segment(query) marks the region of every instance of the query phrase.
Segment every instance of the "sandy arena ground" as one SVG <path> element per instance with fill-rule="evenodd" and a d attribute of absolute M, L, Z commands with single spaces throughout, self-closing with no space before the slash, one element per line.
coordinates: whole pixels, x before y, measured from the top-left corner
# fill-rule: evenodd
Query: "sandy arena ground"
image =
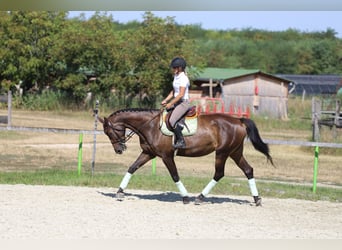
<path fill-rule="evenodd" d="M 118 201 L 114 198 L 113 189 L 107 188 L 70 187 L 60 186 L 4 185 L 0 185 L 0 239 L 342 239 L 342 204 L 323 201 L 316 202 L 291 199 L 279 199 L 263 198 L 263 207 L 256 207 L 251 203 L 252 197 L 234 196 L 209 196 L 206 203 L 199 205 L 189 204 L 184 206 L 178 193 L 135 190 L 127 190 L 128 194 L 124 201 Z"/>

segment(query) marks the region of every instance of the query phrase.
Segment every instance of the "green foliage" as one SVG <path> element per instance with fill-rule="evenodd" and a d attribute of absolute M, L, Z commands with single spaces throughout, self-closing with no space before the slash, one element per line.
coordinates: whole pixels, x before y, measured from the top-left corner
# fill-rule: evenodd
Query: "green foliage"
<path fill-rule="evenodd" d="M 28 90 L 35 86 L 41 88 L 49 81 L 49 69 L 54 66 L 51 57 L 50 50 L 53 45 L 55 34 L 60 30 L 60 26 L 66 15 L 66 12 L 36 12 L 13 11 L 9 12 L 1 12 L 0 19 L 0 32 L 2 38 L 0 44 L 2 63 L 0 64 L 1 80 L 6 79 L 12 81 L 14 85 L 21 82 L 21 86 L 24 90 Z"/>
<path fill-rule="evenodd" d="M 14 108 L 20 108 L 28 110 L 53 111 L 51 110 L 57 111 L 79 109 L 81 105 L 75 100 L 73 100 L 67 92 L 60 91 L 56 91 L 45 90 L 41 94 L 35 93 L 30 93 L 22 97 L 17 95 L 13 97 L 12 104 Z"/>
<path fill-rule="evenodd" d="M 170 60 L 176 56 L 184 56 L 189 64 L 188 73 L 190 77 L 196 76 L 193 68 L 200 69 L 204 67 L 241 68 L 258 69 L 273 74 L 342 74 L 342 39 L 338 39 L 334 30 L 329 28 L 325 31 L 307 33 L 292 29 L 282 32 L 273 32 L 249 28 L 240 30 L 204 30 L 198 25 L 177 25 L 173 17 L 159 18 L 146 11 L 141 23 L 135 21 L 125 24 L 115 22 L 112 16 L 97 11 L 89 20 L 82 16 L 71 19 L 67 19 L 67 12 L 41 11 L 0 11 L 0 91 L 11 90 L 15 92 L 21 87 L 24 91 L 24 97 L 33 93 L 41 94 L 46 89 L 63 92 L 69 98 L 68 102 L 84 108 L 84 100 L 90 91 L 95 98 L 117 99 L 120 106 L 129 106 L 138 99 L 137 106 L 154 107 L 159 96 L 170 92 L 172 76 L 169 67 Z M 26 102 L 33 102 L 29 96 Z"/>
<path fill-rule="evenodd" d="M 237 68 L 243 68 L 258 69 L 273 74 L 279 73 L 286 74 L 342 74 L 341 52 L 342 40 L 337 38 L 335 30 L 329 29 L 324 32 L 317 32 L 307 33 L 292 29 L 282 32 L 273 32 L 248 28 L 240 31 L 236 30 L 216 31 L 211 30 L 200 33 L 195 30 L 199 29 L 196 25 L 192 31 L 197 33 L 195 43 L 202 49 L 199 50 L 200 56 L 206 59 L 208 67 Z"/>
<path fill-rule="evenodd" d="M 63 81 L 56 82 L 55 85 L 56 86 L 58 90 L 59 89 L 66 92 L 69 95 L 70 99 L 73 99 L 77 101 L 77 102 L 81 102 L 86 95 L 87 91 L 91 91 L 86 87 L 86 77 L 82 74 L 68 74 Z"/>
<path fill-rule="evenodd" d="M 77 171 L 51 169 L 49 170 L 39 170 L 31 172 L 27 171 L 23 172 L 2 172 L 0 176 L 0 183 L 5 184 L 51 185 L 76 186 L 105 187 L 112 187 L 120 183 L 122 176 L 115 174 L 96 173 L 93 177 L 90 172 L 86 172 L 78 176 Z M 330 188 L 320 187 L 314 195 L 311 187 L 301 185 L 259 181 L 257 186 L 262 197 L 272 197 L 285 199 L 290 198 L 309 200 L 325 200 L 333 202 L 342 202 L 342 189 L 338 188 Z M 134 175 L 130 183 L 130 188 L 135 189 L 157 190 L 164 191 L 170 190 L 176 192 L 178 192 L 174 184 L 169 176 L 156 175 L 144 175 L 138 174 Z M 217 194 L 226 195 L 251 195 L 246 180 L 239 180 L 226 177 L 220 181 L 218 185 L 212 190 L 213 195 Z M 189 189 L 187 190 L 191 193 L 197 193 L 210 181 L 206 178 L 192 177 L 188 176 L 183 178 L 183 181 Z"/>

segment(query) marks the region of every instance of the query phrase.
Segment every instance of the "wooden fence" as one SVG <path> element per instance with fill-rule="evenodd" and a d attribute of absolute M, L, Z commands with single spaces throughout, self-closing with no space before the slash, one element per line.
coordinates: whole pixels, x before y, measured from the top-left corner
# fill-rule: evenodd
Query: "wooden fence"
<path fill-rule="evenodd" d="M 333 127 L 336 135 L 336 129 L 338 128 L 342 128 L 342 118 L 341 105 L 340 100 L 330 100 L 329 104 L 331 105 L 325 105 L 324 100 L 322 102 L 321 100 L 314 97 L 312 99 L 312 121 L 313 135 L 312 137 L 314 141 L 319 141 L 320 137 L 320 127 L 323 126 L 327 126 L 331 128 L 332 129 Z M 334 105 L 331 104 L 332 102 Z"/>
<path fill-rule="evenodd" d="M 313 184 L 312 188 L 314 193 L 316 192 L 316 186 L 318 175 L 318 167 L 319 149 L 320 147 L 337 148 L 342 148 L 342 143 L 334 143 L 312 142 L 306 141 L 280 140 L 276 140 L 264 139 L 265 142 L 271 145 L 283 145 L 300 146 L 311 147 L 315 148 L 314 158 L 313 175 Z M 81 130 L 71 129 L 49 128 L 27 127 L 18 127 L 14 126 L 8 127 L 0 127 L 0 131 L 23 131 L 40 132 L 44 132 L 74 134 L 93 134 L 94 138 L 98 134 L 103 134 L 103 131 L 97 131 L 96 128 L 93 130 Z M 95 138 L 93 143 L 93 147 L 92 173 L 94 172 L 95 164 L 96 140 Z M 152 173 L 155 173 L 155 159 L 152 159 Z M 82 142 L 80 138 L 79 146 L 79 150 L 82 150 Z M 82 161 L 82 155 L 79 159 L 79 166 L 81 165 Z M 248 140 L 245 141 L 248 142 Z"/>
<path fill-rule="evenodd" d="M 7 106 L 8 112 L 7 116 L 0 116 L 0 123 L 4 123 L 7 124 L 7 127 L 11 127 L 11 121 L 12 115 L 11 117 L 12 111 L 12 92 L 10 91 L 9 90 L 7 95 L 0 95 L 0 103 L 7 103 Z"/>
<path fill-rule="evenodd" d="M 11 106 L 12 96 L 10 90 L 7 96 L 3 96 L 0 98 L 1 102 L 6 102 L 7 99 L 8 106 L 7 127 L 0 126 L 0 131 L 18 131 L 41 132 L 61 133 L 68 134 L 94 134 L 92 169 L 92 173 L 94 170 L 95 159 L 96 145 L 96 134 L 103 134 L 103 131 L 97 131 L 97 116 L 98 102 L 96 105 L 96 109 L 94 110 L 95 118 L 94 130 L 85 130 L 71 129 L 55 128 L 33 127 L 27 127 L 11 126 Z M 297 141 L 289 140 L 291 141 L 279 140 L 270 140 L 264 139 L 265 142 L 272 145 L 288 145 L 297 146 L 314 147 L 315 149 L 314 159 L 313 180 L 313 192 L 317 191 L 316 190 L 316 186 L 318 167 L 318 157 L 319 147 L 338 148 L 342 148 L 342 143 L 326 143 L 315 141 L 311 142 L 305 141 Z M 316 118 L 319 117 L 322 112 L 320 108 L 321 106 L 317 104 L 317 102 L 313 100 L 313 123 L 319 128 L 320 120 Z M 338 127 L 341 122 L 341 117 L 340 108 L 335 110 L 335 115 L 334 122 L 338 121 Z M 217 112 L 224 111 L 223 105 L 218 105 L 215 103 L 214 108 Z M 249 117 L 249 114 L 238 113 L 234 115 L 245 116 Z M 79 146 L 79 150 L 83 149 L 82 148 L 82 142 L 80 138 Z M 155 161 L 152 161 L 152 168 L 155 167 Z M 83 159 L 79 159 L 80 162 Z"/>

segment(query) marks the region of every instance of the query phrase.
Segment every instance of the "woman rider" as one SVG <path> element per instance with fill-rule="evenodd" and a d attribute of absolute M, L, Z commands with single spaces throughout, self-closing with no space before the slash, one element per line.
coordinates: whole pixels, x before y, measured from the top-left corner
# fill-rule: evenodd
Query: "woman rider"
<path fill-rule="evenodd" d="M 174 148 L 184 148 L 186 147 L 184 139 L 182 134 L 183 124 L 178 123 L 182 116 L 187 112 L 190 107 L 189 100 L 189 92 L 190 82 L 188 77 L 185 72 L 186 65 L 186 61 L 180 57 L 175 57 L 171 62 L 170 66 L 173 72 L 174 77 L 173 82 L 173 89 L 165 99 L 161 103 L 167 110 L 174 109 L 169 119 L 170 125 L 174 129 L 175 139 Z"/>

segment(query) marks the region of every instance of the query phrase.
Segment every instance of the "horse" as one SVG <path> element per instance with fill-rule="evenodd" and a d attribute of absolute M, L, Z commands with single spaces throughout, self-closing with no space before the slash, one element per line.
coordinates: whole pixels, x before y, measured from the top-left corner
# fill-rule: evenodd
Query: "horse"
<path fill-rule="evenodd" d="M 133 174 L 147 162 L 156 157 L 160 157 L 165 165 L 172 179 L 178 188 L 184 204 L 190 203 L 189 195 L 185 187 L 181 181 L 174 159 L 175 156 L 193 157 L 205 156 L 215 151 L 215 167 L 214 176 L 195 199 L 195 204 L 201 204 L 205 199 L 212 189 L 224 175 L 225 169 L 225 164 L 228 157 L 231 157 L 247 178 L 250 190 L 256 206 L 260 206 L 261 202 L 254 177 L 253 169 L 249 164 L 243 155 L 244 141 L 247 136 L 256 150 L 260 152 L 266 156 L 268 162 L 274 165 L 269 150 L 268 144 L 264 143 L 260 136 L 257 126 L 252 119 L 234 117 L 224 113 L 219 113 L 199 114 L 197 117 L 198 127 L 196 133 L 190 136 L 185 136 L 186 148 L 178 149 L 174 149 L 172 145 L 172 136 L 167 136 L 161 132 L 161 117 L 164 110 L 156 109 L 129 108 L 115 111 L 108 117 L 102 118 L 98 116 L 98 120 L 102 123 L 104 132 L 108 137 L 116 154 L 121 154 L 127 149 L 125 144 L 134 134 L 138 135 L 140 144 L 142 151 L 136 160 L 128 169 L 121 182 L 116 194 L 116 199 L 123 199 L 125 195 L 124 191 L 128 184 Z M 126 133 L 126 129 L 130 130 L 130 133 Z"/>

